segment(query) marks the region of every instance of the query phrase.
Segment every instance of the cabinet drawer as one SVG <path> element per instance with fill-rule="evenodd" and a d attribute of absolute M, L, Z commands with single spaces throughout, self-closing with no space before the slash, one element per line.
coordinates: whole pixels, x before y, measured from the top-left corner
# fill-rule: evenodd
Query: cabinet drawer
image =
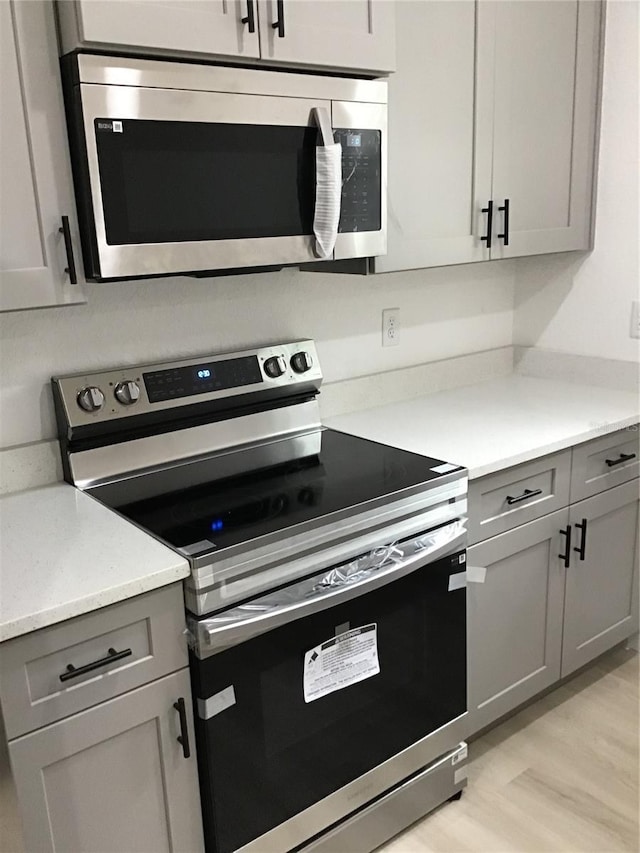
<path fill-rule="evenodd" d="M 4 643 L 0 655 L 0 692 L 7 737 L 11 739 L 104 701 L 184 667 L 189 662 L 184 634 L 185 621 L 181 583 L 172 585 Z M 75 674 L 69 667 L 78 670 L 85 667 L 89 670 Z M 110 649 L 116 653 L 110 661 Z"/>
<path fill-rule="evenodd" d="M 584 444 L 576 446 L 573 450 L 571 480 L 571 503 L 591 496 L 609 488 L 619 485 L 639 476 L 640 472 L 640 435 L 637 426 L 612 433 Z"/>
<path fill-rule="evenodd" d="M 469 543 L 478 542 L 511 529 L 516 526 L 533 520 L 567 505 L 569 500 L 571 450 L 567 450 L 498 472 L 471 482 L 469 488 Z"/>

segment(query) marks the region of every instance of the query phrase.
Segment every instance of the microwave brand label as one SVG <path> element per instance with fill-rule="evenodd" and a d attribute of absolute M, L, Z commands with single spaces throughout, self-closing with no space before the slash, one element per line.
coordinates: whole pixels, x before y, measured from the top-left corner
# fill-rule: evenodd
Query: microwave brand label
<path fill-rule="evenodd" d="M 123 133 L 123 124 L 122 120 L 96 120 L 96 128 L 98 131 L 109 132 L 114 132 Z"/>
<path fill-rule="evenodd" d="M 372 623 L 340 634 L 306 652 L 304 662 L 303 688 L 305 703 L 310 702 L 373 676 L 380 672 L 377 645 L 377 623 Z"/>

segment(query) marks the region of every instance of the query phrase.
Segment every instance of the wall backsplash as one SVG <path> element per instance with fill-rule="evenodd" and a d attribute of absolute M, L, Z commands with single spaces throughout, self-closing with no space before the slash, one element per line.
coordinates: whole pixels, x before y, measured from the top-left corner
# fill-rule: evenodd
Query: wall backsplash
<path fill-rule="evenodd" d="M 364 277 L 302 273 L 292 268 L 281 272 L 203 279 L 180 278 L 118 283 L 89 286 L 89 305 L 0 314 L 0 446 L 7 447 L 56 437 L 49 383 L 50 375 L 240 348 L 258 343 L 308 336 L 317 340 L 325 379 L 331 382 L 512 344 L 514 262 L 501 262 Z M 400 307 L 400 346 L 381 347 L 381 311 L 387 307 Z"/>

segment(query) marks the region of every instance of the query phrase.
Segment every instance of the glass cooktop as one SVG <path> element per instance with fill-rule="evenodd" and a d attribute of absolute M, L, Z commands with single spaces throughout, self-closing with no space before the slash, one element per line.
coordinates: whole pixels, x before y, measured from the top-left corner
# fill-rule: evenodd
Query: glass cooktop
<path fill-rule="evenodd" d="M 249 473 L 117 506 L 117 511 L 175 548 L 182 548 L 192 553 L 206 553 L 208 545 L 218 553 L 223 549 L 305 522 L 438 479 L 448 470 L 460 470 L 459 466 L 450 466 L 440 461 L 328 429 L 321 430 L 321 448 L 318 454 Z M 189 549 L 198 543 L 201 547 Z"/>

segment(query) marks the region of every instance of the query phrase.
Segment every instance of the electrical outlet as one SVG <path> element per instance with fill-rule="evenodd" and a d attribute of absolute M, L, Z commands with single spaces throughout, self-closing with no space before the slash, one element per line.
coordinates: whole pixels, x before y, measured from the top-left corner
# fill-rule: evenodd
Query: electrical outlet
<path fill-rule="evenodd" d="M 399 308 L 383 309 L 382 316 L 382 346 L 395 346 L 399 344 L 400 328 Z"/>
<path fill-rule="evenodd" d="M 640 338 L 640 301 L 636 300 L 632 302 L 630 333 L 631 338 Z"/>

